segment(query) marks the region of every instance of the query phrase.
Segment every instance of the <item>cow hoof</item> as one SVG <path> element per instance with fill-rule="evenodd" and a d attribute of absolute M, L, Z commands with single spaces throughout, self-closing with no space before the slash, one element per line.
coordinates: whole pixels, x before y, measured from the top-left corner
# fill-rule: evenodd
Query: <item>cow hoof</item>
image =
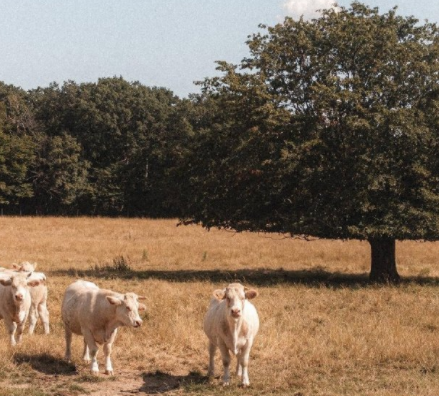
<path fill-rule="evenodd" d="M 114 375 L 114 371 L 112 370 L 106 370 L 105 373 L 107 375 L 113 376 Z"/>

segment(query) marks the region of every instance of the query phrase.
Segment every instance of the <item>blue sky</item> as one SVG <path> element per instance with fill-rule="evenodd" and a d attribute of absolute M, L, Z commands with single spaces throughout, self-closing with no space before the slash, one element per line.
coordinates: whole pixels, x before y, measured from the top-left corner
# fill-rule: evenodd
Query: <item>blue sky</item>
<path fill-rule="evenodd" d="M 310 18 L 314 9 L 327 8 L 332 4 L 333 0 L 0 0 L 0 81 L 28 90 L 39 86 L 46 87 L 52 82 L 62 83 L 68 80 L 78 82 L 96 82 L 99 77 L 121 76 L 127 81 L 138 81 L 147 86 L 161 86 L 171 89 L 177 96 L 184 97 L 200 89 L 192 82 L 217 75 L 215 60 L 222 60 L 238 64 L 248 53 L 246 43 L 247 36 L 258 31 L 258 23 L 273 25 L 283 20 L 286 15 L 297 17 L 300 13 Z M 397 5 L 399 15 L 413 15 L 422 21 L 439 22 L 439 2 L 431 0 L 406 1 L 402 0 L 367 0 L 363 2 L 384 12 Z M 337 1 L 340 6 L 349 6 L 351 1 Z"/>

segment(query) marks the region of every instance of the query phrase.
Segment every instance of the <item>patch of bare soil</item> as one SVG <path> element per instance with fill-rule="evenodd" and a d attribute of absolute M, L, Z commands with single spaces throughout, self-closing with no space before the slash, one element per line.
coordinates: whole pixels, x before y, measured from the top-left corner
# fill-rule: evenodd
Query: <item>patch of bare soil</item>
<path fill-rule="evenodd" d="M 3 385 L 12 389 L 30 387 L 45 390 L 49 394 L 59 396 L 73 396 L 88 395 L 95 396 L 136 395 L 178 395 L 183 393 L 186 387 L 196 384 L 207 383 L 207 378 L 199 374 L 180 369 L 176 373 L 173 369 L 168 372 L 141 370 L 130 367 L 118 368 L 115 376 L 109 376 L 102 373 L 96 376 L 89 374 L 89 364 L 81 363 L 76 366 L 61 359 L 55 358 L 47 354 L 34 355 L 22 354 L 15 354 L 14 359 L 18 365 L 25 365 L 31 370 L 27 383 L 21 385 L 9 383 Z"/>
<path fill-rule="evenodd" d="M 88 395 L 92 396 L 147 395 L 180 395 L 184 393 L 185 385 L 198 384 L 207 382 L 206 378 L 196 374 L 176 375 L 160 372 L 142 373 L 137 370 L 127 370 L 118 371 L 117 376 L 111 377 L 100 373 L 97 377 L 86 374 L 81 375 L 77 373 L 67 377 L 55 374 L 38 374 L 27 383 L 19 384 L 7 382 L 0 382 L 2 388 L 15 389 L 38 388 L 42 390 L 46 390 L 49 394 L 54 394 L 58 396 L 75 396 Z"/>
<path fill-rule="evenodd" d="M 119 371 L 113 380 L 109 379 L 102 383 L 94 385 L 90 395 L 97 396 L 127 395 L 143 393 L 146 394 L 156 394 L 163 393 L 178 388 L 179 384 L 170 375 L 167 380 L 163 380 L 160 376 L 148 375 L 142 374 L 137 371 L 127 370 Z"/>
<path fill-rule="evenodd" d="M 94 384 L 90 388 L 90 396 L 97 396 L 130 395 L 156 395 L 160 394 L 173 395 L 181 394 L 185 384 L 206 382 L 204 377 L 192 373 L 185 375 L 176 375 L 159 372 L 143 373 L 133 370 L 123 370 L 118 372 L 114 380 L 110 378 L 101 383 Z"/>

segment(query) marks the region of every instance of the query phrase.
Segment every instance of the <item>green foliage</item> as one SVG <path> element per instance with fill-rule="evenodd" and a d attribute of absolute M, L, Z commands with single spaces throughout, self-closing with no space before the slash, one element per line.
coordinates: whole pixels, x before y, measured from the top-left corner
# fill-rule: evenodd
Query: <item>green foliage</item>
<path fill-rule="evenodd" d="M 287 232 L 293 235 L 311 235 L 320 237 L 370 239 L 377 238 L 434 240 L 439 238 L 439 165 L 437 156 L 439 140 L 439 80 L 439 34 L 435 24 L 420 24 L 414 18 L 397 16 L 395 9 L 383 14 L 360 3 L 353 3 L 350 8 L 324 11 L 321 17 L 310 21 L 287 19 L 274 27 L 261 26 L 266 31 L 254 35 L 248 42 L 251 55 L 237 67 L 221 61 L 218 68 L 223 76 L 205 80 L 203 94 L 194 100 L 195 106 L 201 106 L 197 142 L 182 171 L 190 175 L 189 184 L 183 188 L 187 199 L 184 221 L 200 222 L 205 226 L 269 232 Z"/>
<path fill-rule="evenodd" d="M 28 108 L 25 98 L 25 93 L 18 88 L 6 85 L 0 82 L 0 203 L 3 209 L 6 205 L 17 206 L 22 199 L 33 195 L 32 186 L 28 179 L 28 171 L 34 160 L 34 142 L 30 135 L 34 123 L 33 118 Z"/>
<path fill-rule="evenodd" d="M 88 191 L 87 177 L 89 165 L 88 161 L 80 160 L 81 148 L 74 138 L 65 133 L 61 135 L 52 137 L 45 135 L 38 136 L 37 153 L 37 157 L 31 170 L 34 189 L 34 195 L 32 203 L 40 214 L 53 212 L 56 210 L 60 212 L 71 212 L 76 208 L 82 197 L 86 195 Z"/>
<path fill-rule="evenodd" d="M 0 131 L 0 205 L 17 205 L 21 199 L 32 196 L 32 186 L 27 179 L 27 172 L 34 158 L 33 149 L 34 148 L 32 140 L 27 136 L 22 136 L 10 135 Z"/>
<path fill-rule="evenodd" d="M 40 89 L 30 92 L 37 119 L 42 123 L 47 134 L 52 137 L 68 134 L 81 146 L 80 160 L 90 166 L 82 166 L 83 171 L 88 170 L 88 193 L 83 196 L 80 210 L 84 213 L 111 215 L 146 215 L 155 216 L 172 214 L 174 203 L 169 192 L 173 187 L 169 180 L 169 171 L 178 161 L 182 154 L 181 146 L 191 129 L 191 125 L 183 120 L 185 112 L 181 101 L 166 89 L 145 87 L 139 83 L 129 83 L 120 78 L 99 79 L 97 84 L 84 84 L 78 85 L 73 82 L 67 82 L 61 87 L 55 84 L 45 89 Z"/>
<path fill-rule="evenodd" d="M 29 108 L 27 98 L 27 93 L 21 89 L 11 85 L 7 85 L 0 81 L 0 131 L 2 131 L 10 134 L 23 135 L 32 135 L 37 126 L 31 109 Z"/>
<path fill-rule="evenodd" d="M 181 101 L 167 89 L 146 87 L 137 82 L 130 83 L 120 78 L 104 78 L 95 83 L 77 84 L 71 80 L 61 86 L 54 84 L 27 92 L 0 82 L 0 204 L 4 213 L 57 214 L 81 214 L 168 217 L 179 215 L 179 199 L 176 184 L 180 182 L 175 171 L 185 155 L 192 128 L 187 116 L 192 109 L 191 101 Z"/>

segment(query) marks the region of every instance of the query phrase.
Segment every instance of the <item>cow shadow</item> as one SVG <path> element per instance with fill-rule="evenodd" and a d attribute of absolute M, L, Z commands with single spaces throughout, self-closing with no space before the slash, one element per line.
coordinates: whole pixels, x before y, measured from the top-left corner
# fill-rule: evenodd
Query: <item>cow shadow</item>
<path fill-rule="evenodd" d="M 39 354 L 33 355 L 22 353 L 18 353 L 14 355 L 14 362 L 18 365 L 29 365 L 35 370 L 41 373 L 49 375 L 64 375 L 68 376 L 78 374 L 74 364 L 67 362 L 63 359 L 58 358 L 46 353 Z"/>
<path fill-rule="evenodd" d="M 207 282 L 219 284 L 237 282 L 262 287 L 268 287 L 283 284 L 294 284 L 305 285 L 309 287 L 354 288 L 360 288 L 377 284 L 370 281 L 368 273 L 350 274 L 329 271 L 321 267 L 315 267 L 310 269 L 294 270 L 257 268 L 253 269 L 225 270 L 216 269 L 212 270 L 136 270 L 128 269 L 118 270 L 111 267 L 102 267 L 83 270 L 72 269 L 50 271 L 50 275 L 89 278 L 116 279 L 133 280 L 154 279 L 172 282 Z M 411 284 L 430 286 L 439 286 L 439 278 L 423 276 L 402 277 L 398 285 Z"/>
<path fill-rule="evenodd" d="M 201 385 L 208 383 L 208 377 L 202 375 L 196 372 L 192 372 L 184 376 L 173 375 L 159 371 L 144 373 L 142 376 L 144 383 L 138 392 L 143 392 L 147 394 L 162 394 L 180 388 L 196 388 Z"/>

